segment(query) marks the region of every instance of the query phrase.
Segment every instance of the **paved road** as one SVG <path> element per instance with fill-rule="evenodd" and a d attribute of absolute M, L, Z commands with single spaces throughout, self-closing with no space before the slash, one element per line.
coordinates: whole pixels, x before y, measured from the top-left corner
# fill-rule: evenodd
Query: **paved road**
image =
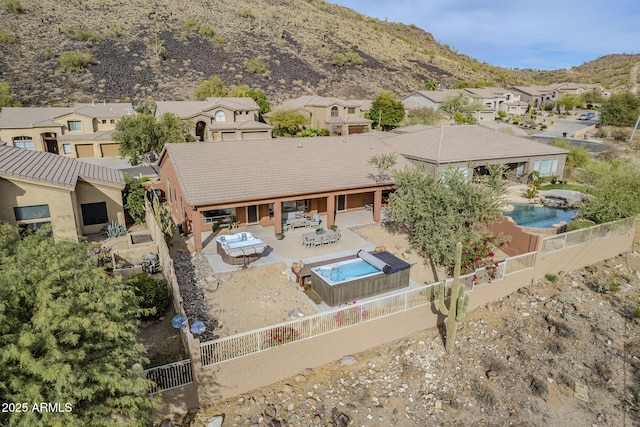
<path fill-rule="evenodd" d="M 581 121 L 574 119 L 556 119 L 555 124 L 546 130 L 536 135 L 536 136 L 550 138 L 563 137 L 563 134 L 566 133 L 568 137 L 572 137 L 575 132 L 598 123 L 598 120 Z"/>

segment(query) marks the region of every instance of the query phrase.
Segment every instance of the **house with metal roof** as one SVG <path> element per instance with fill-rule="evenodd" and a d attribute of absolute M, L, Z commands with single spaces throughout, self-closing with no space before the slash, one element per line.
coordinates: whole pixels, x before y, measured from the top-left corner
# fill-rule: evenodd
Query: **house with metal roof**
<path fill-rule="evenodd" d="M 26 228 L 37 228 L 45 224 L 51 224 L 55 239 L 68 239 L 77 241 L 79 235 L 98 233 L 107 222 L 117 221 L 124 225 L 124 215 L 122 197 L 124 182 L 123 173 L 117 170 L 95 165 L 60 155 L 0 144 L 0 220 Z"/>
<path fill-rule="evenodd" d="M 373 221 L 379 221 L 384 195 L 395 188 L 391 174 L 384 174 L 369 162 L 372 156 L 396 154 L 396 169 L 421 165 L 442 173 L 450 168 L 464 169 L 470 180 L 475 174 L 484 174 L 487 164 L 501 163 L 510 166 L 508 176 L 516 180 L 536 169 L 543 176 L 557 175 L 562 178 L 567 151 L 541 143 L 476 126 L 454 126 L 442 127 L 412 126 L 387 133 L 375 132 L 349 136 L 305 138 L 280 138 L 253 142 L 193 143 L 166 144 L 159 158 L 161 182 L 174 219 L 186 233 L 193 233 L 195 249 L 202 250 L 202 233 L 211 230 L 213 225 L 236 222 L 240 225 L 258 224 L 273 227 L 276 233 L 283 231 L 283 217 L 290 212 L 302 212 L 307 215 L 318 213 L 327 216 L 326 228 L 333 225 L 340 212 L 370 209 Z"/>
<path fill-rule="evenodd" d="M 97 103 L 79 103 L 72 107 L 4 107 L 0 112 L 0 141 L 4 141 L 9 145 L 32 150 L 57 154 L 71 158 L 120 156 L 119 145 L 112 140 L 111 134 L 115 128 L 117 122 L 121 117 L 135 113 L 131 103 Z"/>
<path fill-rule="evenodd" d="M 208 98 L 202 101 L 157 101 L 155 107 L 156 118 L 166 113 L 174 114 L 184 121 L 191 123 L 192 127 L 191 131 L 198 141 L 222 141 L 255 140 L 271 138 L 272 126 L 259 121 L 259 105 L 250 97 L 222 97 L 220 98 Z"/>
<path fill-rule="evenodd" d="M 330 134 L 337 135 L 348 135 L 362 133 L 371 130 L 371 126 L 372 120 L 364 118 L 364 112 L 371 108 L 371 103 L 364 101 L 350 101 L 337 98 L 311 95 L 309 95 L 289 100 L 273 108 L 272 112 L 275 111 L 288 111 L 286 110 L 298 111 L 309 118 L 311 127 L 315 129 L 326 129 Z M 271 113 L 267 113 L 264 117 L 268 122 Z"/>

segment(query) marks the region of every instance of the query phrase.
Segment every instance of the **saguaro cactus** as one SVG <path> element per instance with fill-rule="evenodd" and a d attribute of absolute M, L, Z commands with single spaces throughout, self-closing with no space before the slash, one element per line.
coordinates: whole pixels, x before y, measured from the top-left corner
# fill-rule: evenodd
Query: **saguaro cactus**
<path fill-rule="evenodd" d="M 456 246 L 456 250 L 454 272 L 454 278 L 450 300 L 450 305 L 448 309 L 445 304 L 445 292 L 446 294 L 445 282 L 441 283 L 439 289 L 439 309 L 442 314 L 447 316 L 446 327 L 446 334 L 445 347 L 447 352 L 453 351 L 458 325 L 465 317 L 469 301 L 469 295 L 465 295 L 465 287 L 460 288 L 459 277 L 460 277 L 462 245 L 459 241 Z"/>

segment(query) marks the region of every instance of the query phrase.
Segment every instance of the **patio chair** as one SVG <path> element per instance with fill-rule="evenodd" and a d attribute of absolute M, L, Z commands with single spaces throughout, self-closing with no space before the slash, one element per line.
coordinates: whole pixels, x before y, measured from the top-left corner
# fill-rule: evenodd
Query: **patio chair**
<path fill-rule="evenodd" d="M 313 243 L 313 239 L 308 236 L 303 236 L 303 238 L 302 245 L 305 247 L 310 247 Z"/>
<path fill-rule="evenodd" d="M 312 238 L 314 246 L 321 246 L 323 242 L 322 236 L 316 236 Z"/>
<path fill-rule="evenodd" d="M 317 213 L 310 218 L 311 219 L 307 218 L 305 223 L 305 227 L 316 227 L 320 225 L 320 215 Z"/>
<path fill-rule="evenodd" d="M 321 240 L 323 245 L 331 243 L 331 236 L 326 235 L 322 235 L 322 239 Z"/>
<path fill-rule="evenodd" d="M 338 233 L 335 233 L 329 237 L 329 244 L 332 244 L 337 242 L 339 237 Z"/>

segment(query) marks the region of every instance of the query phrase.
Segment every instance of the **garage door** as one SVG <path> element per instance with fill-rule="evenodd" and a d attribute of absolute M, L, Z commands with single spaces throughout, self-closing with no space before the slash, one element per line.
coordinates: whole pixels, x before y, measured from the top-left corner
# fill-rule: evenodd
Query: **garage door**
<path fill-rule="evenodd" d="M 359 134 L 364 132 L 365 130 L 365 125 L 350 125 L 348 128 L 348 133 L 351 134 Z"/>
<path fill-rule="evenodd" d="M 94 152 L 93 145 L 91 144 L 78 144 L 77 146 L 76 144 L 76 149 L 77 157 L 79 158 L 94 157 Z"/>
<path fill-rule="evenodd" d="M 112 144 L 102 144 L 101 146 L 102 156 L 105 157 L 120 156 L 119 147 L 120 149 L 120 144 L 114 143 L 110 143 Z"/>

